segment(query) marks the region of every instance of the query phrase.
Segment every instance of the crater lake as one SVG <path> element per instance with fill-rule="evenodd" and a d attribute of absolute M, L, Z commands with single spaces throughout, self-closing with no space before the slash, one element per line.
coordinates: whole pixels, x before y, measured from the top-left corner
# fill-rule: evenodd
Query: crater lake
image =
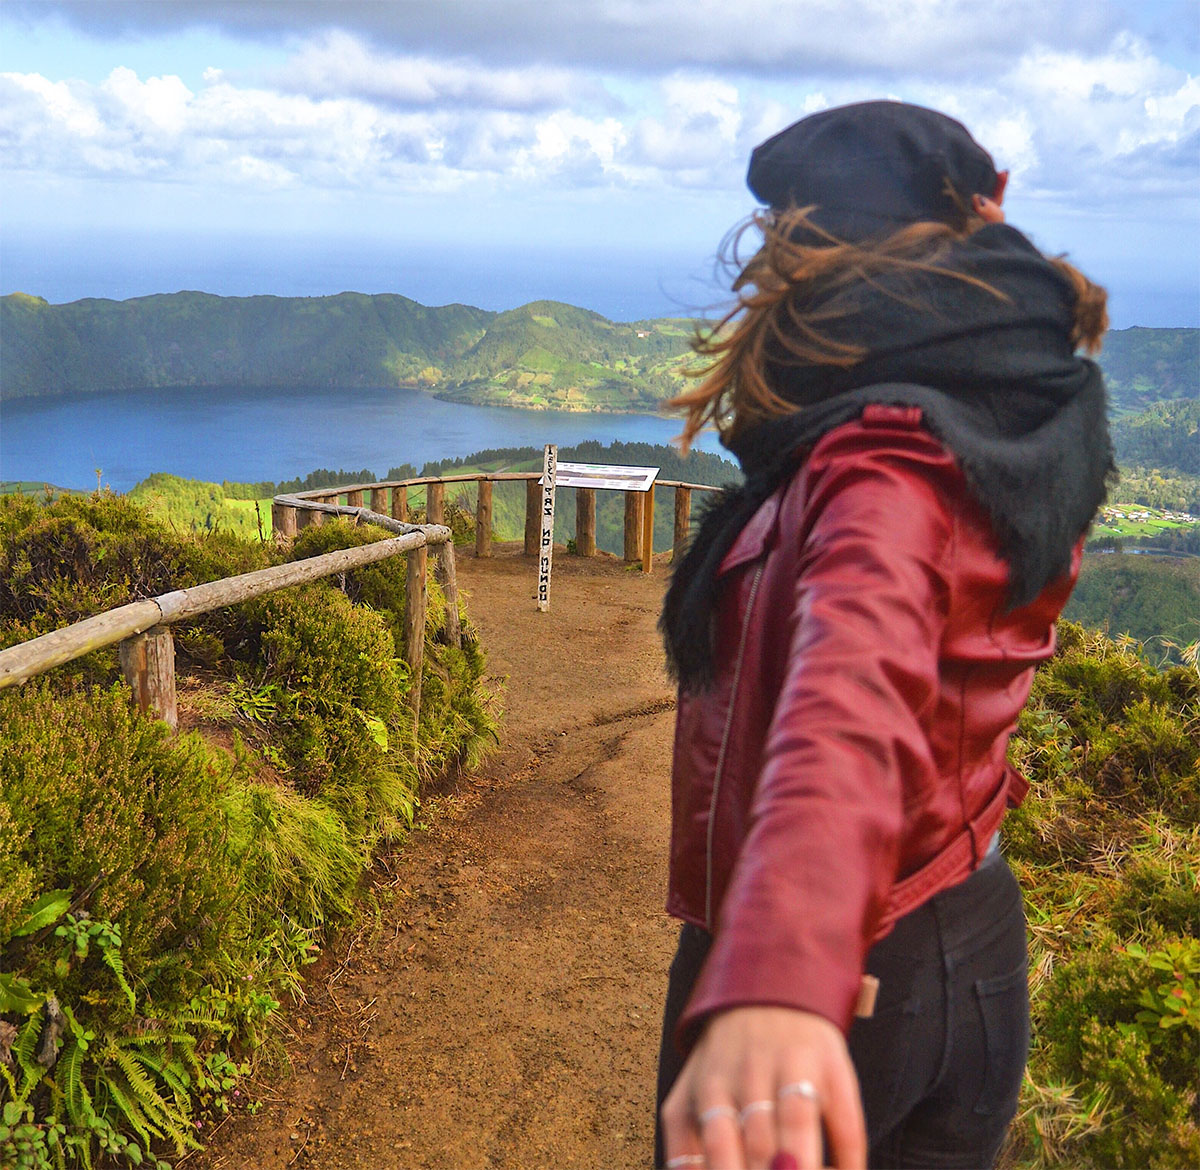
<path fill-rule="evenodd" d="M 682 429 L 679 419 L 644 415 L 522 410 L 444 402 L 416 389 L 308 389 L 184 388 L 105 392 L 11 400 L 0 403 L 0 480 L 46 482 L 64 488 L 87 490 L 97 486 L 97 468 L 103 484 L 123 493 L 155 471 L 206 481 L 258 482 L 303 476 L 317 468 L 356 470 L 368 468 L 381 477 L 392 467 L 409 462 L 419 470 L 426 461 L 460 457 L 483 449 L 554 443 L 564 447 L 586 440 L 667 443 Z M 724 454 L 715 434 L 706 433 L 696 447 Z"/>

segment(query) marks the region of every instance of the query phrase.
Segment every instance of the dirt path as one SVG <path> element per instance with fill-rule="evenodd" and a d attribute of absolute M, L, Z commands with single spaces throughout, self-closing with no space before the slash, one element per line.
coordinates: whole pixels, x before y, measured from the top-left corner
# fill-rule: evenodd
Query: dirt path
<path fill-rule="evenodd" d="M 460 577 L 496 679 L 507 676 L 502 747 L 439 806 L 440 816 L 386 863 L 391 898 L 373 927 L 345 945 L 310 982 L 309 1001 L 291 1014 L 293 1076 L 263 1088 L 264 1105 L 255 1118 L 240 1114 L 217 1132 L 208 1153 L 186 1160 L 188 1168 L 426 1168 L 643 1167 L 649 1164 L 658 1011 L 675 931 L 662 911 L 668 814 L 668 769 L 674 703 L 654 626 L 667 570 L 646 576 L 612 560 L 556 556 L 552 610 L 535 612 L 532 563 L 502 545 L 492 560 L 460 559 Z"/>

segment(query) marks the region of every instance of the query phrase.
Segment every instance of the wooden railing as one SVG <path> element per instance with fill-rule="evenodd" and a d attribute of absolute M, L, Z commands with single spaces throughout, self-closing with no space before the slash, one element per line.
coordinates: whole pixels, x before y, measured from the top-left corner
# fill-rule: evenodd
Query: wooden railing
<path fill-rule="evenodd" d="M 172 625 L 293 585 L 305 583 L 406 553 L 407 566 L 404 656 L 416 681 L 421 678 L 428 593 L 428 547 L 440 549 L 439 562 L 447 606 L 447 634 L 453 645 L 461 646 L 454 548 L 450 529 L 440 524 L 413 525 L 361 507 L 340 507 L 320 501 L 281 496 L 282 505 L 306 516 L 348 514 L 398 533 L 396 537 L 203 584 L 125 605 L 0 651 L 0 689 L 13 686 L 93 651 L 118 643 L 121 666 L 141 710 L 156 715 L 175 727 L 177 715 Z M 415 718 L 419 717 L 420 685 L 417 681 L 409 692 Z"/>
<path fill-rule="evenodd" d="M 271 507 L 274 531 L 283 536 L 294 536 L 300 527 L 321 521 L 321 512 L 303 507 L 317 501 L 331 507 L 344 497 L 348 508 L 360 508 L 369 494 L 371 512 L 391 516 L 395 521 L 407 522 L 410 515 L 408 489 L 423 486 L 426 491 L 426 523 L 444 524 L 446 484 L 477 483 L 475 511 L 475 554 L 480 557 L 490 557 L 493 538 L 493 484 L 500 482 L 526 482 L 524 553 L 537 556 L 541 529 L 541 491 L 538 472 L 479 473 L 355 484 L 276 497 Z M 641 562 L 643 570 L 650 573 L 653 563 L 654 489 L 647 492 L 625 492 L 623 556 L 627 563 Z M 673 550 L 684 548 L 690 524 L 692 493 L 721 490 L 711 485 L 674 481 L 656 481 L 655 488 L 674 489 Z M 596 556 L 596 488 L 574 488 L 576 505 L 576 547 L 579 555 Z"/>
<path fill-rule="evenodd" d="M 404 656 L 415 680 L 420 678 L 423 663 L 424 629 L 428 597 L 428 547 L 438 548 L 438 568 L 447 601 L 447 634 L 453 646 L 461 646 L 454 546 L 450 529 L 445 524 L 445 485 L 476 482 L 476 556 L 491 556 L 493 485 L 501 481 L 526 482 L 524 553 L 536 557 L 540 538 L 541 496 L 538 472 L 498 472 L 419 478 L 354 485 L 276 496 L 271 504 L 275 536 L 285 539 L 331 515 L 351 516 L 397 533 L 393 538 L 227 578 L 124 605 L 0 651 L 0 689 L 15 685 L 99 649 L 118 643 L 121 666 L 140 709 L 177 726 L 177 712 L 172 625 L 293 585 L 312 581 L 401 554 L 408 554 Z M 625 492 L 624 559 L 652 569 L 654 492 Z M 577 552 L 584 556 L 596 556 L 596 489 L 575 488 Z M 692 491 L 719 491 L 711 485 L 659 480 L 654 487 L 674 489 L 674 549 L 682 549 L 688 536 Z M 426 487 L 425 524 L 410 523 L 408 488 Z M 415 717 L 419 716 L 420 685 L 413 685 L 410 695 Z"/>

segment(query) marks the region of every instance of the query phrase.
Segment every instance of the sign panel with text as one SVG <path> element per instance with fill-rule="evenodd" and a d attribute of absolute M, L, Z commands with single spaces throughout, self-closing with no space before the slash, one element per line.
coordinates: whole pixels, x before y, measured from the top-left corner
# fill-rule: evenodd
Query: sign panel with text
<path fill-rule="evenodd" d="M 651 488 L 659 472 L 659 468 L 613 465 L 600 465 L 560 462 L 557 466 L 555 483 L 557 487 L 567 487 L 644 492 Z"/>

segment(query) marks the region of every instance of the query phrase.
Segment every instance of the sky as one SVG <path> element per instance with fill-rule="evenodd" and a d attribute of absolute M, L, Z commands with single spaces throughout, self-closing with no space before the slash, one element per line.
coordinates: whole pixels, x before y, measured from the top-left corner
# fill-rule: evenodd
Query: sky
<path fill-rule="evenodd" d="M 457 301 L 499 310 L 544 297 L 577 303 L 617 320 L 712 311 L 728 296 L 728 277 L 715 261 L 722 237 L 756 207 L 743 181 L 751 148 L 806 113 L 851 101 L 888 97 L 928 105 L 960 118 L 1010 173 L 1008 217 L 1048 253 L 1065 253 L 1111 291 L 1114 325 L 1200 325 L 1200 5 L 1187 0 L 677 0 L 5 0 L 0 10 L 0 293 L 19 290 L 59 302 L 94 296 L 121 298 L 191 288 L 227 295 L 398 292 L 430 305 Z"/>

